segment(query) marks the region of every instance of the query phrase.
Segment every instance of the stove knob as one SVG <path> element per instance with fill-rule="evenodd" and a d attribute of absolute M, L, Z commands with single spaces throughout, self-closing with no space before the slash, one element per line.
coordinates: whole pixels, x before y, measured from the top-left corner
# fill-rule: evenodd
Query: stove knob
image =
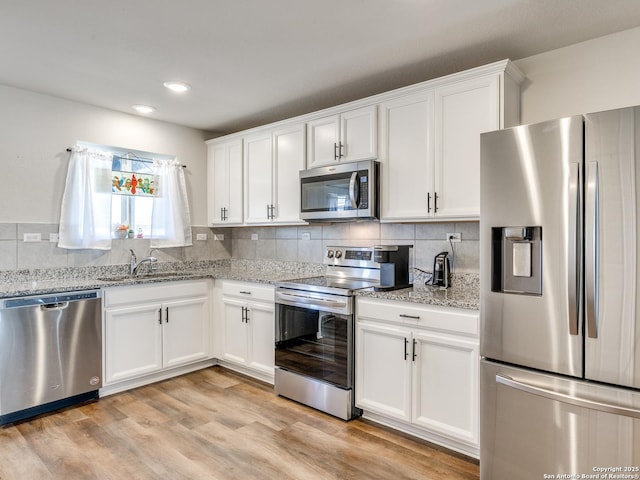
<path fill-rule="evenodd" d="M 334 251 L 332 250 L 328 250 L 327 253 L 327 257 L 329 258 L 333 258 L 334 256 Z"/>
<path fill-rule="evenodd" d="M 338 250 L 335 253 L 335 258 L 339 258 L 338 259 L 342 257 L 342 251 Z"/>

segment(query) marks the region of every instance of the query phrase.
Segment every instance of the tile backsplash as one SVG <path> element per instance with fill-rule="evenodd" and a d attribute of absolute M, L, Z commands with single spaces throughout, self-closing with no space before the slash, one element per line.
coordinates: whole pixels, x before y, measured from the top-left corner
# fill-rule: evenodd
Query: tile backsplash
<path fill-rule="evenodd" d="M 453 270 L 460 273 L 479 273 L 479 222 L 422 223 L 390 224 L 374 222 L 353 222 L 349 223 L 318 224 L 294 227 L 238 227 L 232 229 L 232 259 L 248 259 L 293 261 L 322 263 L 326 245 L 353 246 L 367 246 L 377 244 L 414 244 L 412 261 L 414 266 L 428 271 L 432 270 L 434 256 L 444 250 L 454 253 Z M 453 243 L 454 252 L 446 238 L 446 233 L 461 232 L 461 242 Z"/>
<path fill-rule="evenodd" d="M 451 245 L 446 239 L 446 233 L 461 232 L 462 241 L 454 244 L 454 271 L 460 273 L 479 273 L 479 222 L 392 224 L 373 222 L 352 222 L 350 223 L 314 224 L 306 226 L 243 227 L 226 228 L 192 227 L 193 245 L 188 247 L 154 250 L 152 255 L 165 262 L 226 259 L 269 260 L 322 263 L 325 249 L 329 245 L 353 246 L 381 244 L 413 244 L 412 266 L 428 271 L 432 271 L 434 255 L 445 250 L 452 253 Z M 58 248 L 56 242 L 49 242 L 50 235 L 58 232 L 58 224 L 28 223 L 0 223 L 0 270 L 97 266 L 128 263 L 130 248 L 141 258 L 150 254 L 149 239 L 114 239 L 110 251 L 90 250 L 70 250 Z M 23 242 L 24 233 L 40 233 L 41 242 Z M 198 233 L 207 233 L 207 240 L 195 240 Z M 224 241 L 214 240 L 214 234 L 224 234 Z"/>
<path fill-rule="evenodd" d="M 111 250 L 106 251 L 89 249 L 70 250 L 57 247 L 57 242 L 50 240 L 50 235 L 58 232 L 58 224 L 30 223 L 0 223 L 0 270 L 14 270 L 47 268 L 98 266 L 129 263 L 129 249 L 133 249 L 139 259 L 150 254 L 150 239 L 113 239 Z M 154 249 L 152 255 L 165 262 L 204 260 L 213 260 L 231 258 L 231 228 L 221 228 L 197 227 L 192 227 L 193 245 L 189 247 Z M 24 242 L 24 233 L 40 234 L 42 240 L 34 242 Z M 196 234 L 207 233 L 207 240 L 196 240 Z M 214 240 L 214 234 L 224 234 L 225 241 Z"/>

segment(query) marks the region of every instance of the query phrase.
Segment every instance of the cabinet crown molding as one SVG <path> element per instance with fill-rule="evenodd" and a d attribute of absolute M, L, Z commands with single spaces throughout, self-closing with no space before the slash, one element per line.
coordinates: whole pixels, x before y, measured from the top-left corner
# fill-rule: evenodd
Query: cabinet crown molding
<path fill-rule="evenodd" d="M 268 129 L 278 128 L 293 123 L 306 122 L 329 115 L 338 114 L 348 110 L 380 103 L 396 97 L 445 85 L 455 81 L 460 81 L 486 74 L 497 73 L 503 73 L 510 77 L 517 85 L 521 84 L 525 77 L 521 70 L 509 59 L 499 61 L 446 75 L 403 87 L 320 110 L 245 130 L 209 139 L 205 143 L 209 145 L 239 137 L 239 138 Z"/>

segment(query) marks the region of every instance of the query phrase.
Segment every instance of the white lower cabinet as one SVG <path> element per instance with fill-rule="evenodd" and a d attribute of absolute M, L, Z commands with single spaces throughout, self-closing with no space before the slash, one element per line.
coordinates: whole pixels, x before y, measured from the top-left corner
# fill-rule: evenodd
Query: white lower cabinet
<path fill-rule="evenodd" d="M 248 282 L 222 280 L 216 283 L 216 302 L 219 308 L 216 336 L 219 340 L 218 347 L 219 351 L 217 355 L 224 365 L 260 379 L 273 383 L 275 355 L 274 296 L 274 287 L 269 285 L 260 285 Z"/>
<path fill-rule="evenodd" d="M 365 416 L 472 456 L 478 457 L 479 433 L 479 366 L 478 311 L 365 298 L 357 298 L 356 360 L 356 405 L 364 410 Z"/>
<path fill-rule="evenodd" d="M 107 288 L 104 293 L 104 344 L 105 385 L 141 377 L 209 358 L 211 354 L 209 303 L 210 284 L 208 280 L 177 282 Z"/>

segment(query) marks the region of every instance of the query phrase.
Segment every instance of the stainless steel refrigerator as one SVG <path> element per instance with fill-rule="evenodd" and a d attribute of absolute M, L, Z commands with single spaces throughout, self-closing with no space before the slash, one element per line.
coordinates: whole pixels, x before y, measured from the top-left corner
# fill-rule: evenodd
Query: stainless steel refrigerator
<path fill-rule="evenodd" d="M 640 106 L 573 117 L 482 134 L 481 141 L 481 450 L 480 467 L 482 480 L 563 478 L 640 478 Z"/>

